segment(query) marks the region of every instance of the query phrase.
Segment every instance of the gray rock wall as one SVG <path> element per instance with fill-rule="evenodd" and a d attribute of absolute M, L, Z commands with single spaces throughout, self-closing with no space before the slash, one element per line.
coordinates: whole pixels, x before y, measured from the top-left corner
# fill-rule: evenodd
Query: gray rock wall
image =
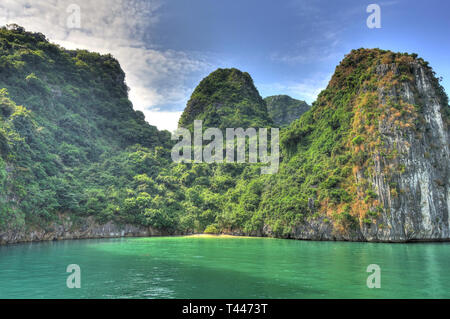
<path fill-rule="evenodd" d="M 450 188 L 449 129 L 443 118 L 444 105 L 432 84 L 430 74 L 419 64 L 413 64 L 414 83 L 404 82 L 399 86 L 395 86 L 390 90 L 381 90 L 380 95 L 385 102 L 388 98 L 397 102 L 401 100 L 410 104 L 421 106 L 422 122 L 416 128 L 400 129 L 387 121 L 380 121 L 379 129 L 387 148 L 396 150 L 398 156 L 395 160 L 390 160 L 384 157 L 374 158 L 375 173 L 371 181 L 385 209 L 377 224 L 386 226 L 381 229 L 376 226 L 371 229 L 367 227 L 363 229 L 364 237 L 370 240 L 397 241 L 412 240 L 429 240 L 450 239 L 449 213 L 450 209 Z M 383 169 L 388 165 L 402 168 L 400 172 L 389 177 L 385 176 Z M 396 189 L 397 194 L 392 194 L 392 188 Z"/>
<path fill-rule="evenodd" d="M 44 228 L 37 227 L 14 229 L 4 231 L 0 231 L 0 245 L 27 242 L 44 241 L 74 239 L 101 238 L 132 237 L 143 237 L 169 235 L 169 234 L 158 231 L 150 227 L 137 226 L 126 224 L 121 225 L 111 222 L 103 224 L 99 224 L 92 218 L 85 218 L 79 221 L 75 224 L 68 216 L 62 216 L 59 222 L 55 222 Z"/>

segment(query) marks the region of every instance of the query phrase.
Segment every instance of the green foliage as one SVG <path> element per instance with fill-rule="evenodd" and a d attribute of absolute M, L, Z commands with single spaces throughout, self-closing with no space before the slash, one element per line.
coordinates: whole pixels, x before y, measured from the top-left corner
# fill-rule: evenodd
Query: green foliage
<path fill-rule="evenodd" d="M 211 225 L 207 226 L 204 232 L 206 234 L 219 234 L 220 232 L 217 226 L 215 225 Z"/>
<path fill-rule="evenodd" d="M 359 136 L 355 137 L 352 141 L 353 144 L 355 145 L 359 145 L 363 143 L 364 142 L 364 138 L 362 136 Z"/>
<path fill-rule="evenodd" d="M 0 156 L 2 160 L 0 169 L 1 183 L 0 207 L 3 215 L 1 227 L 14 227 L 26 223 L 44 223 L 56 218 L 59 213 L 68 213 L 74 215 L 94 215 L 101 220 L 124 219 L 120 214 L 121 207 L 125 206 L 126 190 L 134 186 L 133 176 L 144 173 L 141 166 L 147 165 L 148 176 L 154 176 L 160 165 L 167 165 L 167 152 L 158 151 L 162 158 L 155 159 L 156 146 L 166 148 L 171 144 L 168 132 L 161 132 L 146 123 L 141 112 L 134 112 L 127 96 L 128 89 L 124 83 L 124 74 L 116 60 L 110 55 L 103 56 L 85 51 L 68 51 L 50 43 L 40 34 L 26 32 L 22 27 L 0 28 Z M 128 159 L 138 151 L 130 148 L 139 143 L 142 154 L 134 156 L 135 161 Z M 144 217 L 135 219 L 145 222 Z"/>

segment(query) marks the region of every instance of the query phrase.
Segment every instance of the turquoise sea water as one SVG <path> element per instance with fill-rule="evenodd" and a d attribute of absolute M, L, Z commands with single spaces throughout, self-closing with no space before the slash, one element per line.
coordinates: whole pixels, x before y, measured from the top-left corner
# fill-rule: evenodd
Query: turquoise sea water
<path fill-rule="evenodd" d="M 66 241 L 0 246 L 0 298 L 227 298 L 450 298 L 450 243 L 390 244 L 334 242 L 316 242 L 254 238 L 190 237 L 156 237 L 152 238 L 134 238 Z M 81 289 L 68 289 L 66 283 L 67 276 L 66 269 L 69 264 L 78 264 L 81 269 Z M 369 289 L 365 283 L 369 275 L 366 271 L 369 264 L 378 264 L 381 269 L 381 288 Z"/>

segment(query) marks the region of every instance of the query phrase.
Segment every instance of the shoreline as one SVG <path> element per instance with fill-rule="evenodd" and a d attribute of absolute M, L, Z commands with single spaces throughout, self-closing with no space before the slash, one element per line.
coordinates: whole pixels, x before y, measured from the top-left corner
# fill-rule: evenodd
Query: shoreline
<path fill-rule="evenodd" d="M 255 236 L 238 235 L 226 234 L 227 233 L 220 234 L 210 234 L 202 233 L 200 234 L 193 234 L 178 236 L 171 236 L 174 237 L 183 237 L 202 238 L 269 238 L 278 239 L 273 237 Z M 282 238 L 277 238 L 280 239 Z"/>
<path fill-rule="evenodd" d="M 307 239 L 285 238 L 261 236 L 236 235 L 223 233 L 223 234 L 203 234 L 176 234 L 172 235 L 166 234 L 148 234 L 136 235 L 138 234 L 119 236 L 92 236 L 68 238 L 46 239 L 37 240 L 21 241 L 6 243 L 0 243 L 0 247 L 5 247 L 24 244 L 33 244 L 70 241 L 85 240 L 123 239 L 128 238 L 162 238 L 160 237 L 169 238 L 173 237 L 192 238 L 217 238 L 223 239 L 227 238 L 232 239 L 266 239 L 289 240 L 308 242 L 326 242 L 357 243 L 380 244 L 427 244 L 450 243 L 450 239 L 421 239 L 402 241 L 372 241 L 350 240 L 325 240 Z"/>

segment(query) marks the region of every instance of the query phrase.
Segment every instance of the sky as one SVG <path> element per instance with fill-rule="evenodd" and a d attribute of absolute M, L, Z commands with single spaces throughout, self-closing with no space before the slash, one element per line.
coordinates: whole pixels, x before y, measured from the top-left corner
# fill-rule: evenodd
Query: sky
<path fill-rule="evenodd" d="M 320 91 L 326 87 L 337 65 L 350 50 L 363 47 L 387 49 L 398 52 L 416 53 L 428 61 L 439 77 L 443 77 L 442 85 L 450 94 L 450 1 L 432 0 L 421 1 L 415 0 L 339 0 L 159 0 L 0 0 L 0 25 L 16 23 L 31 31 L 44 33 L 50 41 L 71 49 L 86 49 L 106 54 L 110 53 L 118 59 L 126 74 L 126 81 L 130 89 L 129 95 L 135 109 L 143 111 L 149 123 L 161 129 L 174 130 L 192 92 L 202 79 L 217 68 L 235 67 L 250 73 L 262 97 L 278 94 L 285 94 L 312 103 Z M 377 4 L 380 8 L 381 28 L 369 28 L 366 21 L 373 12 L 366 12 L 369 4 Z"/>

